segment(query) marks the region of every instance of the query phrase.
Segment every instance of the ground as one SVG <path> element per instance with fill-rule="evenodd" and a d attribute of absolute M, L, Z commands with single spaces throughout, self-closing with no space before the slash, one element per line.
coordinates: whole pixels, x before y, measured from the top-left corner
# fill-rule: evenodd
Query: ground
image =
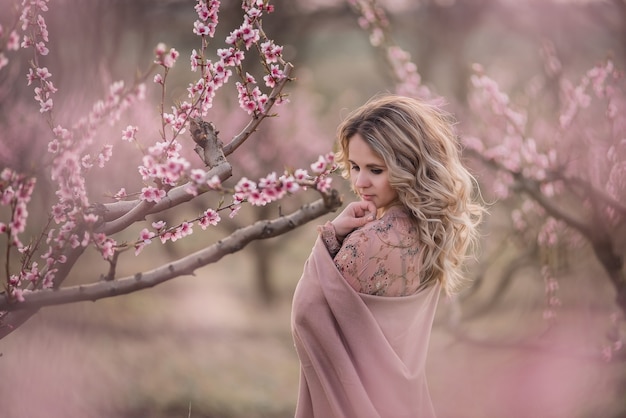
<path fill-rule="evenodd" d="M 111 417 L 203 417 L 280 418 L 293 416 L 298 382 L 298 363 L 289 332 L 290 299 L 299 274 L 290 268 L 276 275 L 281 296 L 270 308 L 258 300 L 253 290 L 251 266 L 241 262 L 243 255 L 236 255 L 199 271 L 195 277 L 180 278 L 137 294 L 106 300 L 45 309 L 0 343 L 0 402 L 3 418 L 64 417 L 100 418 Z M 431 341 L 427 371 L 432 397 L 440 418 L 575 418 L 616 417 L 625 404 L 624 393 L 617 389 L 626 369 L 621 362 L 606 362 L 601 354 L 610 309 L 606 307 L 607 293 L 590 287 L 582 276 L 569 283 L 576 297 L 563 293 L 564 301 L 555 321 L 548 323 L 542 319 L 542 304 L 533 285 L 521 284 L 486 314 L 467 319 L 467 306 L 446 298 L 441 300 Z M 305 254 L 293 258 L 299 264 Z"/>

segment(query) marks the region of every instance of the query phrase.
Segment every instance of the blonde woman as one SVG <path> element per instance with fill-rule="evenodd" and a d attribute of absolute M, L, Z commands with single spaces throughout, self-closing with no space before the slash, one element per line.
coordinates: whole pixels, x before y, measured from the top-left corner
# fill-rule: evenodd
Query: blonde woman
<path fill-rule="evenodd" d="M 462 282 L 462 264 L 475 237 L 483 208 L 473 200 L 475 181 L 460 161 L 459 148 L 449 117 L 436 107 L 408 97 L 386 95 L 376 97 L 352 113 L 338 128 L 339 150 L 337 156 L 340 167 L 360 200 L 349 204 L 335 219 L 319 227 L 319 235 L 294 294 L 292 316 L 292 331 L 301 366 L 300 386 L 296 417 L 336 418 L 427 418 L 435 416 L 424 373 L 428 344 L 437 303 L 441 293 L 452 294 Z"/>

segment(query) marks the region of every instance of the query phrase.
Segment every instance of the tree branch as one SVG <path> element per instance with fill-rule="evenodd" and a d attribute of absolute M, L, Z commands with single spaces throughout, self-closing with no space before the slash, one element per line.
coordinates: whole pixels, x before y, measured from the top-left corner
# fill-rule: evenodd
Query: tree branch
<path fill-rule="evenodd" d="M 144 201 L 139 200 L 131 201 L 122 201 L 103 205 L 103 217 L 106 222 L 100 226 L 99 231 L 109 235 L 121 231 L 133 223 L 146 217 L 145 216 L 153 213 L 157 213 L 186 202 L 194 198 L 187 190 L 189 183 L 171 189 L 163 199 L 155 204 L 147 207 L 140 204 Z M 207 172 L 207 177 L 212 177 L 216 174 L 222 182 L 232 175 L 232 166 L 226 160 Z M 210 189 L 203 190 L 199 188 L 198 193 L 201 194 L 206 192 Z"/>
<path fill-rule="evenodd" d="M 602 201 L 607 205 L 618 211 L 623 215 L 626 215 L 626 205 L 604 191 L 599 189 L 588 181 L 578 177 L 570 177 L 561 175 L 561 173 L 550 173 L 554 179 L 561 180 L 567 184 L 571 184 L 573 186 L 579 186 L 584 192 L 584 193 L 592 196 Z"/>
<path fill-rule="evenodd" d="M 0 340 L 2 339 L 18 328 L 39 311 L 39 307 L 33 306 L 34 307 L 18 311 L 6 311 L 0 312 Z M 65 263 L 60 265 L 55 282 L 55 288 L 59 286 L 67 277 L 67 276 L 76 262 L 84 252 L 85 248 L 80 246 L 75 249 L 70 249 L 67 254 L 67 259 Z M 4 302 L 8 302 L 8 296 L 5 291 L 4 293 L 0 292 L 0 301 Z"/>
<path fill-rule="evenodd" d="M 551 199 L 545 196 L 541 191 L 537 182 L 525 177 L 521 173 L 514 171 L 508 169 L 492 158 L 491 159 L 472 149 L 468 148 L 463 151 L 479 160 L 491 168 L 508 173 L 512 176 L 520 187 L 548 213 L 555 218 L 562 221 L 574 229 L 580 232 L 582 235 L 591 240 L 593 236 L 593 231 L 587 223 L 572 214 L 565 211 L 560 207 Z"/>
<path fill-rule="evenodd" d="M 294 68 L 291 63 L 287 63 L 283 70 L 285 76 L 274 88 L 270 94 L 268 101 L 263 112 L 257 115 L 255 115 L 242 131 L 238 134 L 227 144 L 223 148 L 224 155 L 227 156 L 234 152 L 238 147 L 244 143 L 247 139 L 257 128 L 262 121 L 269 116 L 269 112 L 276 101 L 287 82 L 291 80 L 290 75 Z"/>
<path fill-rule="evenodd" d="M 253 240 L 271 238 L 285 233 L 314 219 L 339 208 L 342 203 L 337 191 L 333 190 L 330 194 L 310 204 L 305 205 L 291 214 L 271 220 L 259 221 L 252 225 L 239 229 L 229 236 L 208 247 L 168 264 L 144 273 L 140 273 L 113 281 L 102 281 L 86 285 L 73 286 L 55 290 L 41 290 L 26 294 L 24 302 L 11 302 L 5 297 L 0 299 L 0 311 L 8 311 L 37 309 L 46 306 L 56 305 L 89 300 L 94 301 L 100 299 L 134 292 L 143 289 L 151 287 L 176 277 L 192 274 L 196 269 L 218 261 L 226 255 L 237 252 Z"/>

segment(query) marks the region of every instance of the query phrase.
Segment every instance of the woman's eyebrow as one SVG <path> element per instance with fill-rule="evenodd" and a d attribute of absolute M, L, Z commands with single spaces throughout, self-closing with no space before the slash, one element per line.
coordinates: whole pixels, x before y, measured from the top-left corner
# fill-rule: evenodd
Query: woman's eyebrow
<path fill-rule="evenodd" d="M 387 167 L 383 164 L 366 164 L 365 167 L 368 168 L 384 168 Z M 348 160 L 350 164 L 356 165 L 359 166 L 354 161 L 350 160 Z"/>

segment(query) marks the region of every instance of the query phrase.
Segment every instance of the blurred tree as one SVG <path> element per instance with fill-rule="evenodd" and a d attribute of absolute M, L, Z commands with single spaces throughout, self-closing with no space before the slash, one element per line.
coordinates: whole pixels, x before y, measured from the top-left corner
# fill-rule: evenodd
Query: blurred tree
<path fill-rule="evenodd" d="M 286 161 L 293 167 L 305 166 L 333 148 L 334 137 L 322 128 L 328 124 L 323 123 L 321 114 L 317 108 L 320 102 L 312 92 L 305 91 L 306 80 L 299 80 L 298 86 L 289 94 L 290 105 L 281 107 L 280 117 L 270 119 L 256 132 L 257 142 L 242 146 L 230 160 L 237 177 L 259 178 L 270 172 L 280 173 L 285 169 L 284 165 Z M 258 293 L 264 302 L 269 303 L 273 302 L 277 296 L 272 280 L 276 258 L 295 237 L 290 234 L 267 240 L 253 242 L 244 251 L 253 259 Z M 242 227 L 252 219 L 258 221 L 284 211 L 292 211 L 294 205 L 298 206 L 304 203 L 299 194 L 288 201 L 275 202 L 255 208 L 247 217 L 239 216 L 222 221 L 219 227 L 231 233 Z M 219 109 L 215 109 L 214 116 L 224 126 L 240 126 L 245 116 L 230 105 L 225 103 Z"/>
<path fill-rule="evenodd" d="M 467 108 L 455 103 L 455 112 L 461 123 L 462 138 L 466 155 L 486 168 L 489 172 L 480 178 L 483 191 L 510 213 L 513 229 L 509 235 L 519 235 L 519 240 L 528 250 L 521 254 L 518 265 L 525 265 L 530 258 L 536 258 L 541 267 L 541 275 L 546 287 L 546 305 L 543 316 L 549 320 L 555 316 L 561 303 L 558 296 L 558 274 L 563 267 L 564 254 L 571 251 L 579 256 L 591 252 L 602 267 L 615 292 L 617 307 L 626 315 L 626 282 L 624 263 L 626 252 L 626 105 L 626 88 L 622 71 L 609 58 L 585 71 L 579 81 L 572 81 L 572 75 L 577 73 L 579 62 L 570 69 L 557 54 L 558 49 L 548 40 L 541 43 L 544 73 L 535 73 L 522 89 L 523 80 L 513 80 L 516 89 L 510 95 L 503 91 L 481 65 L 475 65 Z M 390 28 L 386 13 L 375 0 L 352 0 L 352 4 L 361 17 L 361 25 L 370 32 L 372 43 L 382 49 L 396 82 L 398 91 L 432 101 L 443 102 L 442 98 L 425 86 L 408 53 L 397 46 L 390 36 Z M 609 357 L 622 347 L 622 337 L 618 331 L 607 334 L 608 344 L 603 354 Z M 516 266 L 512 263 L 506 276 L 511 277 Z"/>
<path fill-rule="evenodd" d="M 11 99 L 14 107 L 24 110 L 27 120 L 40 116 L 44 124 L 29 131 L 19 125 L 24 122 L 7 114 L 0 121 L 8 126 L 2 130 L 0 154 L 6 164 L 0 175 L 0 233 L 6 249 L 3 255 L 4 290 L 0 294 L 0 338 L 6 336 L 44 306 L 108 297 L 134 292 L 192 272 L 239 250 L 252 241 L 278 236 L 337 208 L 341 203 L 338 193 L 330 187 L 329 173 L 334 169 L 332 154 L 320 155 L 310 170 L 293 168 L 255 180 L 237 176 L 231 189 L 225 183 L 234 174 L 230 160 L 266 118 L 273 116 L 274 105 L 284 102 L 283 88 L 292 78 L 293 65 L 282 58 L 282 47 L 267 36 L 260 18 L 275 11 L 266 1 L 244 0 L 239 14 L 243 21 L 227 32 L 223 48 L 208 48 L 218 28 L 219 1 L 198 0 L 194 8 L 196 17 L 192 27 L 198 44 L 190 53 L 191 70 L 198 77 L 189 84 L 181 98 L 168 98 L 167 87 L 180 52 L 159 42 L 154 50 L 150 69 L 138 73 L 130 83 L 112 82 L 104 98 L 84 110 L 91 96 L 72 89 L 74 83 L 89 94 L 89 87 L 106 82 L 115 72 L 110 69 L 119 54 L 124 55 L 123 40 L 116 34 L 110 44 L 102 39 L 102 53 L 92 66 L 70 67 L 67 72 L 83 71 L 88 85 L 80 85 L 81 77 L 65 76 L 63 86 L 57 85 L 51 58 L 68 50 L 61 47 L 72 42 L 61 33 L 51 33 L 46 22 L 48 0 L 32 0 L 13 4 L 14 19 L 0 25 L 0 71 L 4 71 L 0 94 Z M 197 252 L 186 252 L 179 258 L 119 279 L 119 273 L 132 268 L 128 253 L 138 256 L 151 241 L 175 242 L 191 234 L 195 226 L 206 229 L 218 224 L 225 211 L 233 218 L 245 203 L 260 207 L 306 189 L 318 190 L 321 199 L 297 207 L 289 213 L 243 225 Z M 230 82 L 240 107 L 249 117 L 239 121 L 230 140 L 224 143 L 216 125 L 202 118 L 214 118 L 215 93 Z M 180 205 L 208 193 L 222 196 L 215 206 L 203 209 L 200 215 L 185 213 Z M 156 89 L 157 118 L 145 117 L 145 82 L 151 77 Z M 76 277 L 80 272 L 76 267 L 90 248 L 103 260 L 101 271 L 91 261 L 87 279 Z M 6 85 L 18 74 L 25 74 L 28 86 L 13 93 Z M 113 152 L 115 146 L 124 148 L 127 143 L 136 147 L 135 157 Z M 157 216 L 179 210 L 175 225 L 169 225 Z M 33 89 L 35 108 L 19 98 Z M 82 16 L 87 6 L 82 3 L 69 15 Z M 95 10 L 105 14 L 110 10 L 98 3 Z M 148 216 L 155 221 L 139 230 Z M 72 53 L 93 54 L 90 48 Z M 70 56 L 59 58 L 67 67 Z M 46 179 L 43 191 L 36 181 Z M 80 284 L 62 286 L 66 280 Z M 174 103 L 169 112 L 166 101 Z M 113 201 L 105 204 L 104 196 Z"/>

